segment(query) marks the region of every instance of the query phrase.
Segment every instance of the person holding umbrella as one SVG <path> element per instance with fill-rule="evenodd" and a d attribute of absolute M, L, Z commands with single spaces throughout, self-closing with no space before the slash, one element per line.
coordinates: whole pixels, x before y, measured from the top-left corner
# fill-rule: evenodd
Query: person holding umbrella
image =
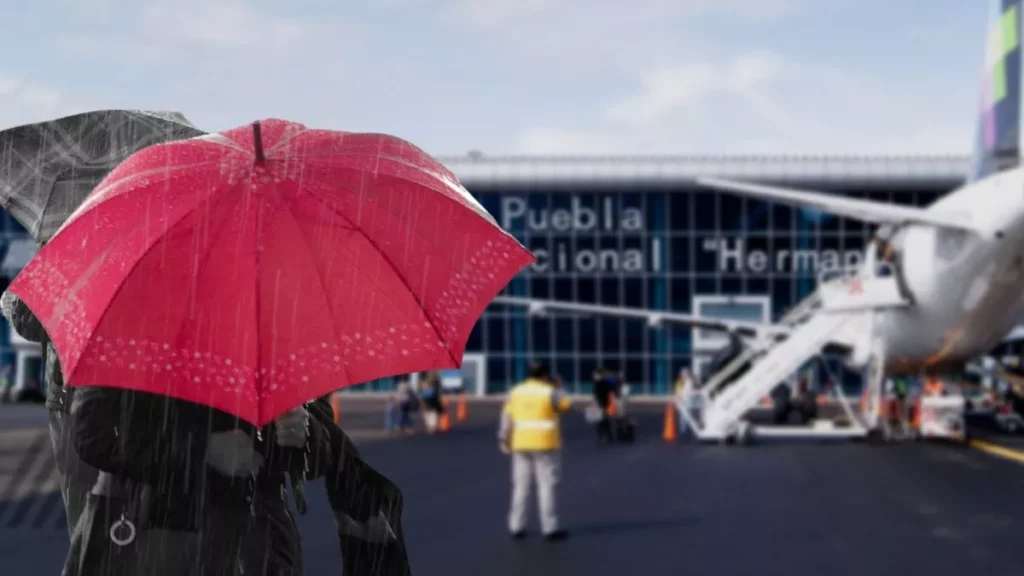
<path fill-rule="evenodd" d="M 129 574 L 162 575 L 303 575 L 301 539 L 287 500 L 282 498 L 289 476 L 295 485 L 322 476 L 332 457 L 325 427 L 301 405 L 274 420 L 271 426 L 258 428 L 222 411 L 150 393 L 93 386 L 77 389 L 73 403 L 75 449 L 82 459 L 102 472 L 87 501 L 65 573 L 83 576 L 117 574 L 126 567 L 121 549 L 133 545 Z M 314 409 L 330 410 L 330 406 L 322 397 Z M 106 537 L 119 539 L 107 546 L 90 544 L 105 541 Z"/>
<path fill-rule="evenodd" d="M 119 388 L 120 419 L 141 412 L 167 452 L 157 471 L 127 470 L 124 457 L 108 463 L 91 451 L 88 425 L 75 442 L 95 462 L 134 482 L 145 471 L 144 486 L 166 487 L 185 503 L 197 470 L 210 468 L 222 476 L 257 473 L 255 489 L 263 486 L 259 471 L 266 468 L 273 486 L 296 459 L 275 455 L 280 439 L 324 410 L 317 399 L 342 387 L 403 373 L 459 367 L 470 331 L 487 305 L 534 257 L 484 210 L 445 167 L 408 142 L 384 134 L 356 134 L 313 129 L 281 120 L 266 120 L 205 138 L 161 144 L 139 151 L 110 173 L 9 287 L 31 309 L 55 343 L 68 387 Z M 94 515 L 86 547 L 115 550 L 104 558 L 130 568 L 146 557 L 147 546 L 128 551 L 134 532 L 124 527 L 154 520 L 132 496 L 113 516 Z M 335 509 L 343 549 L 353 538 L 386 546 L 402 536 L 393 513 L 398 496 L 379 501 L 376 516 Z M 329 448 L 345 445 L 335 430 L 326 427 L 282 448 L 300 451 L 306 475 L 323 472 L 319 461 L 327 457 L 334 475 L 344 457 L 326 453 L 320 436 L 327 432 Z M 198 511 L 194 526 L 169 521 L 159 527 L 185 551 L 194 549 L 193 527 L 214 521 Z M 92 391 L 74 403 L 72 413 L 100 415 L 114 399 L 98 400 Z M 285 518 L 268 512 L 268 523 L 280 531 Z M 105 432 L 118 436 L 133 426 L 128 421 Z M 120 441 L 150 443 L 141 431 Z M 118 491 L 93 490 L 93 496 L 116 498 Z M 296 565 L 283 558 L 276 566 L 293 571 Z M 168 397 L 177 401 L 174 408 L 157 409 Z M 267 542 L 258 530 L 244 537 Z M 380 484 L 367 472 L 363 486 Z M 336 497 L 331 505 L 356 505 Z M 235 455 L 226 466 L 218 454 Z M 259 506 L 259 494 L 243 490 Z"/>
<path fill-rule="evenodd" d="M 114 168 L 133 153 L 154 144 L 199 136 L 206 133 L 194 127 L 181 113 L 122 110 L 106 110 L 79 114 L 45 122 L 15 127 L 0 131 L 0 147 L 6 160 L 0 173 L 0 203 L 31 235 L 39 248 L 50 239 L 93 189 Z M 97 479 L 97 471 L 79 458 L 71 445 L 70 401 L 67 396 L 58 356 L 45 329 L 29 308 L 11 292 L 4 292 L 0 300 L 0 310 L 19 336 L 42 346 L 49 431 L 59 474 L 69 533 L 73 531 L 87 494 Z"/>

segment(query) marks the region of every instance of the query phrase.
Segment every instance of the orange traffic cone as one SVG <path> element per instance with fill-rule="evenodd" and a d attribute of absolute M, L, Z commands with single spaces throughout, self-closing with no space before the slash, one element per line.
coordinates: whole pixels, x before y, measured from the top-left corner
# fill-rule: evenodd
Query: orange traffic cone
<path fill-rule="evenodd" d="M 466 396 L 461 393 L 458 399 L 457 412 L 457 417 L 458 421 L 463 422 L 468 419 L 468 408 Z"/>
<path fill-rule="evenodd" d="M 439 423 L 439 432 L 446 432 L 450 430 L 451 426 L 450 412 L 449 407 L 449 403 L 447 399 L 442 400 L 443 411 L 440 416 Z"/>
<path fill-rule="evenodd" d="M 335 423 L 340 422 L 341 411 L 340 400 L 339 394 L 335 393 L 331 395 L 331 405 L 333 412 L 334 419 Z"/>
<path fill-rule="evenodd" d="M 675 405 L 671 402 L 667 402 L 665 411 L 663 433 L 663 439 L 667 442 L 675 442 L 678 438 L 678 433 L 676 420 Z"/>

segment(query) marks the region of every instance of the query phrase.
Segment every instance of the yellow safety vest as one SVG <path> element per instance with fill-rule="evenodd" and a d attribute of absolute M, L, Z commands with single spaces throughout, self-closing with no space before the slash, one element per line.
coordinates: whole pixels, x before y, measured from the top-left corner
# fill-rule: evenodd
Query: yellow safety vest
<path fill-rule="evenodd" d="M 510 450 L 514 452 L 534 452 L 559 450 L 561 446 L 561 437 L 559 423 L 559 415 L 570 408 L 570 399 L 562 395 L 556 407 L 554 399 L 555 389 L 549 384 L 534 380 L 528 380 L 510 390 L 504 409 L 512 424 L 512 432 Z"/>

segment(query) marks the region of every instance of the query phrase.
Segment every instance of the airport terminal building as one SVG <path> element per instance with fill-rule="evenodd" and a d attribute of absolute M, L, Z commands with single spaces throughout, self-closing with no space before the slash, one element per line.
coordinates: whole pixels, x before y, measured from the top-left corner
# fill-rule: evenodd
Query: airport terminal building
<path fill-rule="evenodd" d="M 708 157 L 637 159 L 562 159 L 488 158 L 479 156 L 444 160 L 499 223 L 535 252 L 537 263 L 511 282 L 504 294 L 727 317 L 770 322 L 813 291 L 819 270 L 857 264 L 873 227 L 849 219 L 696 188 L 694 178 L 709 176 L 774 183 L 898 204 L 925 205 L 962 184 L 968 171 L 968 157 Z M 665 394 L 679 368 L 690 367 L 699 373 L 712 352 L 724 345 L 724 335 L 671 324 L 652 330 L 641 320 L 565 315 L 530 317 L 525 310 L 492 305 L 470 337 L 464 374 L 478 391 L 500 392 L 523 377 L 530 359 L 547 360 L 571 390 L 587 391 L 591 372 L 600 365 L 621 368 L 640 393 Z"/>
<path fill-rule="evenodd" d="M 535 253 L 538 262 L 511 282 L 505 294 L 737 318 L 770 322 L 813 291 L 819 270 L 856 264 L 872 227 L 856 221 L 696 188 L 694 178 L 710 176 L 775 183 L 899 204 L 925 205 L 961 184 L 969 166 L 967 157 L 705 157 L 549 159 L 545 158 L 491 158 L 475 155 L 442 159 L 497 220 Z M 699 372 L 710 353 L 723 345 L 723 336 L 674 324 L 652 330 L 641 320 L 563 315 L 530 318 L 525 310 L 492 305 L 470 336 L 463 373 L 471 392 L 499 393 L 524 377 L 529 360 L 547 360 L 571 390 L 587 391 L 591 372 L 600 365 L 622 369 L 640 393 L 666 393 L 677 370 L 687 366 Z M 0 213 L 0 238 L 4 242 L 3 274 L 8 282 L 31 257 L 35 246 L 22 228 L 6 213 Z M 0 332 L 0 354 L 13 379 L 30 382 L 39 369 L 37 347 L 24 343 L 6 328 Z M 391 386 L 390 381 L 358 387 L 366 390 Z"/>

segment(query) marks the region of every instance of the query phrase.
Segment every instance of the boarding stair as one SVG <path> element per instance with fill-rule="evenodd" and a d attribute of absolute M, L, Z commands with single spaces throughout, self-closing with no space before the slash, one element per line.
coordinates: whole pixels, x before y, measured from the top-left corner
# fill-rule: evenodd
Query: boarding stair
<path fill-rule="evenodd" d="M 754 338 L 747 347 L 720 370 L 701 388 L 702 404 L 700 422 L 692 421 L 693 428 L 699 439 L 723 440 L 734 437 L 742 429 L 742 418 L 778 385 L 821 354 L 827 345 L 834 344 L 852 348 L 863 338 L 870 335 L 870 320 L 877 309 L 910 305 L 912 301 L 901 288 L 895 275 L 881 266 L 864 266 L 826 272 L 819 276 L 818 288 L 787 313 L 778 323 L 792 330 L 787 335 L 767 334 Z"/>

